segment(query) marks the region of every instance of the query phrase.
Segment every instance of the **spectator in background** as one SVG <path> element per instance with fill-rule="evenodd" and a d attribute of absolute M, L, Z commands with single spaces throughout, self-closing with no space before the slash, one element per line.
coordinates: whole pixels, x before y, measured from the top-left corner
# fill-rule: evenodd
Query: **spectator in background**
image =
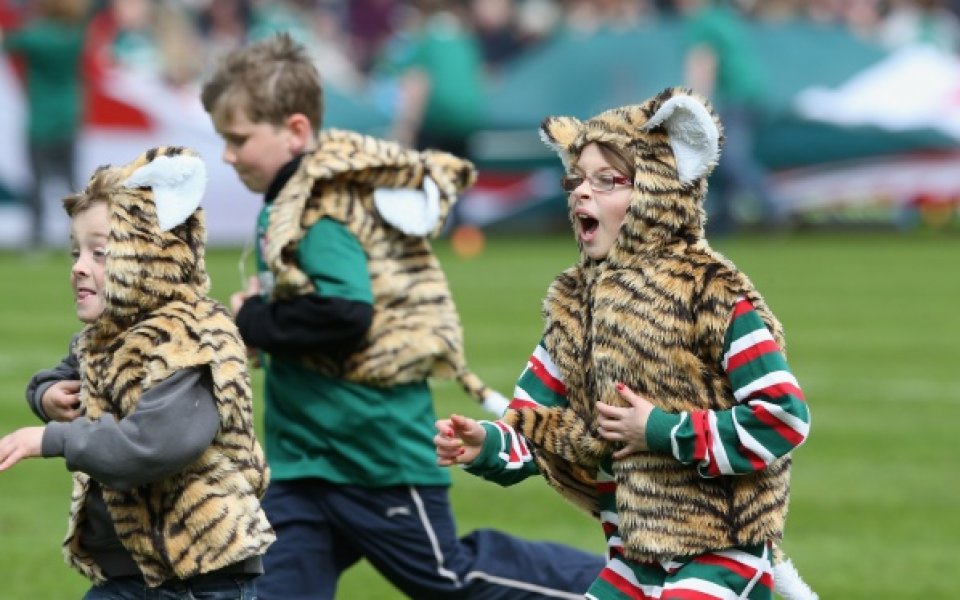
<path fill-rule="evenodd" d="M 552 0 L 523 0 L 516 10 L 516 22 L 519 33 L 526 50 L 546 39 L 557 29 L 563 18 L 561 7 Z"/>
<path fill-rule="evenodd" d="M 397 22 L 407 3 L 399 0 L 350 0 L 347 4 L 346 14 L 347 30 L 351 38 L 350 47 L 355 63 L 362 72 L 368 73 L 374 68 L 383 48 L 395 33 Z M 340 4 L 334 0 L 328 3 Z"/>
<path fill-rule="evenodd" d="M 469 156 L 468 139 L 482 124 L 485 92 L 483 55 L 476 35 L 472 28 L 464 4 L 456 0 L 421 0 L 419 4 L 423 17 L 421 28 L 412 37 L 403 56 L 385 58 L 396 61 L 385 66 L 386 72 L 397 75 L 398 96 L 392 137 L 402 143 L 420 149 L 438 149 L 460 156 Z"/>
<path fill-rule="evenodd" d="M 470 17 L 480 45 L 485 65 L 489 72 L 496 73 L 505 64 L 509 62 L 523 50 L 524 43 L 517 21 L 517 8 L 512 0 L 470 0 Z"/>
<path fill-rule="evenodd" d="M 798 19 L 803 11 L 801 7 L 802 0 L 764 0 L 755 3 L 745 11 L 753 18 L 766 23 L 784 23 L 794 21 Z"/>
<path fill-rule="evenodd" d="M 720 0 L 675 0 L 675 5 L 683 21 L 685 50 L 684 75 L 685 84 L 714 102 L 724 128 L 726 140 L 723 154 L 711 182 L 707 227 L 712 235 L 730 234 L 736 226 L 737 203 L 745 192 L 753 196 L 761 212 L 760 219 L 765 226 L 780 227 L 785 223 L 785 208 L 775 199 L 768 180 L 768 174 L 755 155 L 755 132 L 760 114 L 760 102 L 764 87 L 761 66 L 750 44 L 742 13 Z"/>
<path fill-rule="evenodd" d="M 212 71 L 215 67 L 220 58 L 244 45 L 248 39 L 248 29 L 251 23 L 252 15 L 252 9 L 248 0 L 210 0 L 199 13 L 197 19 L 199 30 L 206 46 L 206 70 Z"/>
<path fill-rule="evenodd" d="M 843 26 L 843 20 L 844 4 L 847 0 L 801 0 L 800 5 L 802 14 L 811 22 L 818 25 L 826 27 L 833 26 Z"/>
<path fill-rule="evenodd" d="M 844 10 L 844 20 L 849 31 L 857 38 L 867 42 L 873 42 L 877 34 L 878 29 L 883 18 L 884 6 L 886 2 L 882 0 L 849 0 Z"/>
<path fill-rule="evenodd" d="M 949 9 L 945 0 L 897 0 L 892 3 L 891 10 L 880 26 L 879 33 L 879 40 L 882 45 L 892 50 L 911 45 L 926 45 L 946 53 L 955 54 L 960 50 L 960 18 Z"/>
<path fill-rule="evenodd" d="M 599 30 L 611 29 L 623 31 L 637 27 L 645 20 L 651 18 L 656 15 L 656 7 L 648 0 L 569 0 L 565 2 L 566 22 L 568 29 L 584 35 L 593 35 Z"/>
<path fill-rule="evenodd" d="M 156 37 L 158 7 L 149 0 L 108 0 L 105 17 L 113 28 L 112 37 L 105 49 L 109 56 L 100 58 L 127 71 L 145 73 L 159 73 L 163 71 L 163 59 Z"/>
<path fill-rule="evenodd" d="M 45 203 L 43 184 L 58 179 L 72 192 L 75 188 L 76 140 L 83 116 L 81 58 L 84 45 L 86 20 L 89 6 L 88 0 L 38 0 L 33 3 L 35 12 L 23 27 L 5 33 L 0 29 L 0 42 L 7 52 L 22 57 L 25 63 L 25 86 L 28 115 L 27 140 L 29 161 L 32 173 L 32 182 L 27 195 L 31 220 L 29 246 L 33 251 L 44 247 Z"/>
<path fill-rule="evenodd" d="M 88 66 L 92 79 L 101 80 L 109 77 L 111 73 L 123 73 L 143 82 L 160 83 L 177 88 L 188 86 L 198 79 L 204 68 L 204 55 L 209 52 L 210 43 L 200 38 L 196 21 L 200 19 L 182 4 L 175 2 L 154 2 L 147 0 L 109 0 L 92 20 L 86 52 L 90 59 Z"/>

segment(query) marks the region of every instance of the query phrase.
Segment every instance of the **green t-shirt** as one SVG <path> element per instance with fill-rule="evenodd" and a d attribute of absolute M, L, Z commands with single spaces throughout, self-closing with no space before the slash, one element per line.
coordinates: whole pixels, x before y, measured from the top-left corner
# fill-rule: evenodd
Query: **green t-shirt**
<path fill-rule="evenodd" d="M 726 104 L 748 105 L 757 103 L 762 93 L 762 69 L 749 42 L 749 32 L 741 18 L 732 8 L 721 4 L 712 4 L 696 13 L 685 22 L 684 43 L 687 48 L 704 45 L 712 49 L 717 59 L 717 75 L 714 101 L 720 106 Z"/>
<path fill-rule="evenodd" d="M 71 26 L 48 20 L 38 20 L 20 29 L 5 33 L 2 46 L 9 52 L 24 57 L 26 74 L 26 92 L 29 115 L 28 136 L 33 141 L 53 141 L 66 140 L 74 137 L 80 125 L 82 100 L 80 63 L 84 42 L 84 27 L 80 25 Z"/>
<path fill-rule="evenodd" d="M 436 416 L 428 383 L 422 382 L 385 388 L 352 383 L 318 374 L 286 356 L 265 357 L 265 447 L 274 480 L 318 478 L 335 483 L 374 487 L 401 485 L 449 485 L 449 472 L 436 466 L 433 439 Z M 322 219 L 310 228 L 297 249 L 300 268 L 310 276 L 319 294 L 372 303 L 373 298 L 366 256 L 358 240 L 341 224 L 330 219 Z M 258 222 L 258 236 L 262 241 L 271 207 L 266 204 Z M 258 268 L 262 271 L 266 268 L 258 249 Z"/>

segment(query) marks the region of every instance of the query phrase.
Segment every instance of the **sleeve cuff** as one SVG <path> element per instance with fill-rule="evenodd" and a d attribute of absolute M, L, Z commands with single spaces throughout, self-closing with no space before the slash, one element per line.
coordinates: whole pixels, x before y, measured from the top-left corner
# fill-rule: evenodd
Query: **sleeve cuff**
<path fill-rule="evenodd" d="M 465 469 L 472 474 L 481 475 L 502 470 L 503 460 L 499 457 L 502 450 L 500 440 L 502 435 L 499 429 L 490 421 L 481 421 L 480 423 L 486 431 L 486 436 L 480 452 L 474 461 L 467 465 L 464 465 Z"/>
<path fill-rule="evenodd" d="M 676 426 L 681 422 L 681 415 L 668 413 L 658 408 L 654 408 L 649 416 L 646 427 L 646 438 L 647 444 L 651 451 L 666 454 L 673 454 L 671 433 Z"/>
<path fill-rule="evenodd" d="M 52 421 L 42 408 L 42 399 L 46 391 L 56 383 L 55 380 L 38 385 L 33 391 L 32 398 L 29 398 L 29 403 L 33 411 L 42 421 L 47 422 Z"/>
<path fill-rule="evenodd" d="M 55 457 L 60 457 L 64 455 L 66 427 L 70 424 L 59 422 L 50 422 L 45 426 L 41 444 L 41 453 L 44 458 Z"/>

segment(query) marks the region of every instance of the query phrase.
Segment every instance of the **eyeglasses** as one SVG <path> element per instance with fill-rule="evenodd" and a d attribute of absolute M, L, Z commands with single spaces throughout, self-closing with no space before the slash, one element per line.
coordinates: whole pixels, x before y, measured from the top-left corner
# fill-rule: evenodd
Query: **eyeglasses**
<path fill-rule="evenodd" d="M 625 177 L 606 172 L 602 172 L 586 176 L 574 174 L 566 174 L 561 179 L 561 187 L 568 193 L 575 191 L 586 179 L 591 189 L 595 192 L 607 192 L 611 191 L 616 187 L 630 185 L 630 180 Z"/>

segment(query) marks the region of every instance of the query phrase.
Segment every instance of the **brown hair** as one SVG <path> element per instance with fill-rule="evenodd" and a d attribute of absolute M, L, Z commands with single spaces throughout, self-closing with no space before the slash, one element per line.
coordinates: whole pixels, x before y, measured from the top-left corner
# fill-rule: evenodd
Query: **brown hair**
<path fill-rule="evenodd" d="M 73 219 L 80 213 L 101 202 L 105 203 L 109 201 L 111 190 L 115 185 L 117 176 L 107 166 L 101 166 L 93 174 L 87 186 L 83 191 L 68 195 L 62 199 L 62 205 L 69 218 Z"/>
<path fill-rule="evenodd" d="M 242 110 L 252 123 L 264 122 L 278 126 L 283 125 L 287 118 L 298 113 L 307 116 L 316 133 L 322 127 L 323 95 L 319 72 L 303 46 L 297 43 L 285 32 L 273 37 L 240 49 L 225 56 L 215 72 L 202 88 L 201 99 L 205 110 L 212 116 L 231 118 L 236 110 Z"/>
<path fill-rule="evenodd" d="M 635 175 L 635 166 L 632 157 L 629 157 L 626 153 L 615 146 L 604 142 L 595 142 L 602 156 L 616 171 L 625 176 L 632 181 Z"/>

